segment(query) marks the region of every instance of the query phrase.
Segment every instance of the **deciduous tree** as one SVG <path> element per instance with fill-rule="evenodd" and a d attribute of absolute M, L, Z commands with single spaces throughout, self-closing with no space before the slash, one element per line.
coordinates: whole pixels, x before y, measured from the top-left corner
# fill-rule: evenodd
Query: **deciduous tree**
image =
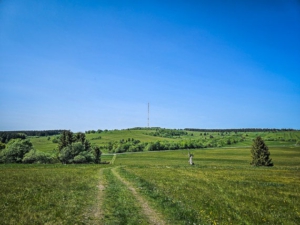
<path fill-rule="evenodd" d="M 1 151 L 0 156 L 0 161 L 6 163 L 22 163 L 22 160 L 25 154 L 29 152 L 29 151 L 33 149 L 33 146 L 29 139 L 24 139 L 26 140 L 18 139 L 13 139 L 7 144 L 6 148 Z"/>

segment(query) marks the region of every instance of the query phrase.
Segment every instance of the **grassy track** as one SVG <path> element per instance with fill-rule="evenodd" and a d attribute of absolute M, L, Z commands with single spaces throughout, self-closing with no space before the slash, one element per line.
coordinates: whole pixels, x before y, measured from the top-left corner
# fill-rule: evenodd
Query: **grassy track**
<path fill-rule="evenodd" d="M 134 197 L 141 208 L 142 213 L 147 217 L 147 221 L 143 221 L 143 222 L 147 222 L 147 224 L 156 224 L 163 225 L 167 223 L 163 220 L 163 216 L 155 211 L 148 203 L 147 200 L 144 199 L 131 184 L 131 183 L 126 180 L 120 176 L 119 172 L 116 171 L 116 168 L 112 169 L 113 174 L 131 191 Z"/>
<path fill-rule="evenodd" d="M 113 174 L 111 169 L 104 169 L 103 173 L 105 181 L 107 184 L 105 190 L 104 202 L 102 203 L 104 214 L 104 219 L 103 224 L 147 224 L 147 219 L 145 215 L 141 213 L 141 208 L 136 202 L 134 197 L 128 188 Z"/>

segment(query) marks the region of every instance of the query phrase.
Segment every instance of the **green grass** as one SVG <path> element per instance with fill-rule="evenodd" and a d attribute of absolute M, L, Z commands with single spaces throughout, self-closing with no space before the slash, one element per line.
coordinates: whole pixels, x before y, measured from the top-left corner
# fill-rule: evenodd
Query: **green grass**
<path fill-rule="evenodd" d="M 0 166 L 0 206 L 1 224 L 81 224 L 85 222 L 84 214 L 87 208 L 93 203 L 97 190 L 97 182 L 98 184 L 100 166 L 95 165 L 30 165 L 5 164 Z"/>
<path fill-rule="evenodd" d="M 145 216 L 141 212 L 141 208 L 137 204 L 131 192 L 126 188 L 124 184 L 113 175 L 111 170 L 107 169 L 103 170 L 104 179 L 107 184 L 105 191 L 105 196 L 103 201 L 104 223 L 108 225 L 109 224 L 147 224 L 147 220 Z"/>
<path fill-rule="evenodd" d="M 226 149 L 195 150 L 195 166 L 187 166 L 187 151 L 164 152 L 118 155 L 115 164 L 124 165 L 122 175 L 130 179 L 155 206 L 166 215 L 172 223 L 186 224 L 190 223 L 211 224 L 300 224 L 300 218 L 300 148 L 275 148 L 270 150 L 275 166 L 266 168 L 249 166 L 250 150 L 242 149 Z"/>
<path fill-rule="evenodd" d="M 242 148 L 219 148 L 192 150 L 159 151 L 157 152 L 146 152 L 132 153 L 118 154 L 115 163 L 115 165 L 161 165 L 170 165 L 185 166 L 188 161 L 188 151 L 194 154 L 193 160 L 196 166 L 234 166 L 243 165 L 247 167 L 250 165 L 251 158 L 250 149 L 252 147 L 244 147 Z M 293 167 L 300 166 L 300 148 L 291 146 L 289 147 L 270 147 L 270 156 L 273 160 L 275 166 L 291 166 Z"/>
<path fill-rule="evenodd" d="M 259 224 L 263 223 L 276 224 L 299 224 L 300 220 L 299 213 L 299 183 L 296 179 L 299 174 L 294 171 L 283 170 L 265 170 L 265 168 L 254 168 L 246 170 L 222 167 L 214 168 L 159 168 L 132 168 L 126 168 L 124 174 L 128 173 L 127 177 L 139 187 L 142 189 L 144 194 L 149 197 L 164 214 L 168 215 L 171 221 L 181 221 L 182 224 L 194 223 L 209 224 L 213 223 L 224 224 Z"/>
<path fill-rule="evenodd" d="M 55 136 L 51 136 L 49 141 L 48 138 L 50 137 L 29 137 L 29 138 L 33 145 L 35 149 L 39 150 L 39 151 L 52 154 L 56 154 L 58 152 L 55 150 L 57 147 L 57 143 L 53 143 L 52 141 Z"/>

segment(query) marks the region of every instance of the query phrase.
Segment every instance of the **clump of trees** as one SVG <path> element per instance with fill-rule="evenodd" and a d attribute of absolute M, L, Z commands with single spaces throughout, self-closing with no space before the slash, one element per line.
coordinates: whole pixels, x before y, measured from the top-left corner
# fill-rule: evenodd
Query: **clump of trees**
<path fill-rule="evenodd" d="M 259 135 L 253 142 L 251 152 L 252 160 L 250 164 L 254 166 L 272 166 L 274 165 L 271 158 L 270 159 L 270 154 L 269 150 L 267 146 L 263 140 Z"/>
<path fill-rule="evenodd" d="M 186 131 L 173 129 L 156 128 L 155 132 L 152 132 L 148 133 L 149 135 L 162 137 L 169 138 L 180 137 L 182 135 L 187 135 L 188 133 Z"/>
<path fill-rule="evenodd" d="M 145 143 L 141 143 L 141 141 L 133 138 L 129 138 L 127 139 L 122 139 L 118 141 L 114 142 L 109 142 L 106 147 L 108 150 L 108 151 L 116 153 L 130 152 L 134 152 L 143 151 L 145 147 Z"/>
<path fill-rule="evenodd" d="M 21 139 L 17 138 L 19 139 L 11 139 L 7 144 L 5 148 L 0 150 L 0 163 L 51 163 L 55 162 L 55 157 L 51 156 L 51 155 L 46 153 L 40 152 L 34 149 L 32 143 L 27 139 Z"/>
<path fill-rule="evenodd" d="M 74 134 L 73 132 L 69 131 L 63 131 L 63 132 L 60 137 L 58 144 L 58 158 L 61 162 L 65 164 L 78 163 L 100 163 L 101 152 L 99 147 L 92 147 L 90 143 L 86 138 L 85 134 L 80 132 Z"/>
<path fill-rule="evenodd" d="M 17 132 L 0 132 L 0 142 L 6 144 L 4 143 L 8 143 L 11 139 L 26 139 L 26 134 Z"/>
<path fill-rule="evenodd" d="M 8 143 L 0 145 L 0 163 L 44 163 L 42 164 L 51 163 L 55 163 L 60 162 L 65 164 L 76 163 L 97 163 L 97 164 L 101 162 L 101 155 L 102 153 L 99 147 L 96 146 L 92 147 L 90 143 L 86 138 L 84 133 L 72 133 L 71 131 L 63 130 L 59 138 L 60 139 L 56 139 L 58 144 L 58 151 L 57 155 L 53 155 L 35 150 L 29 139 L 21 139 L 19 138 L 15 139 L 11 139 Z"/>
<path fill-rule="evenodd" d="M 8 143 L 11 139 L 18 139 L 16 138 L 22 139 L 26 139 L 26 136 L 50 136 L 59 134 L 63 132 L 63 130 L 44 130 L 42 131 L 0 131 L 0 142 L 4 143 Z"/>

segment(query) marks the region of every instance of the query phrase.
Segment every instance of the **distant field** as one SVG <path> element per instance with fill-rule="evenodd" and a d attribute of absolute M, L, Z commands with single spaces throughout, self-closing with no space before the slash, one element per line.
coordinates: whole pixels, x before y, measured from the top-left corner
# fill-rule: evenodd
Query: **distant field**
<path fill-rule="evenodd" d="M 250 148 L 219 148 L 190 150 L 194 155 L 195 166 L 188 165 L 188 150 L 131 153 L 117 154 L 113 165 L 20 165 L 4 164 L 0 165 L 0 211 L 2 224 L 140 224 L 152 224 L 136 198 L 140 195 L 166 224 L 295 224 L 300 224 L 300 147 L 290 146 L 288 147 L 270 147 L 271 157 L 274 163 L 274 167 L 250 167 Z M 102 161 L 110 161 L 114 155 L 102 155 Z M 132 185 L 130 188 L 118 178 L 117 174 Z M 131 192 L 133 186 L 137 193 Z"/>
<path fill-rule="evenodd" d="M 56 152 L 55 150 L 57 146 L 57 143 L 53 143 L 52 141 L 55 136 L 51 136 L 49 137 L 29 137 L 32 143 L 35 148 L 36 149 L 43 152 L 46 152 L 55 154 Z"/>

